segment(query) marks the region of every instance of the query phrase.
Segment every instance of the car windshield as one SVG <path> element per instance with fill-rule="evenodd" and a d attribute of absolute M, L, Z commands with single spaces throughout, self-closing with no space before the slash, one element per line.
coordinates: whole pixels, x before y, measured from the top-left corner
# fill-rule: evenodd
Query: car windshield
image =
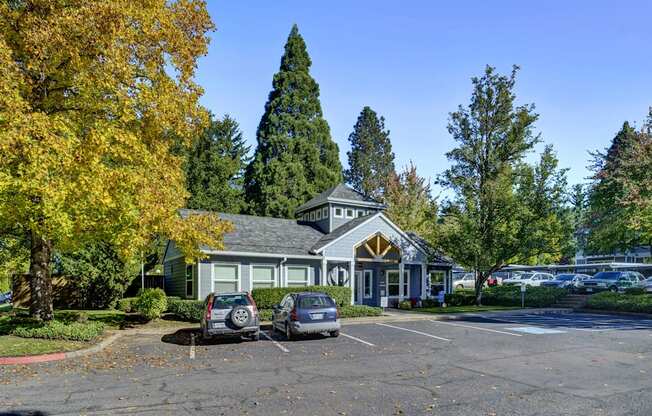
<path fill-rule="evenodd" d="M 592 279 L 612 280 L 619 280 L 617 279 L 621 276 L 621 272 L 610 271 L 612 272 L 600 272 L 594 275 Z"/>
<path fill-rule="evenodd" d="M 231 309 L 236 306 L 243 305 L 241 306 L 246 306 L 250 305 L 248 297 L 244 294 L 233 294 L 229 295 L 215 295 L 213 302 L 213 309 Z"/>
<path fill-rule="evenodd" d="M 524 273 L 515 277 L 515 279 L 526 280 L 530 280 L 534 275 L 534 273 Z"/>
<path fill-rule="evenodd" d="M 574 280 L 572 279 L 576 276 L 572 274 L 562 274 L 560 275 L 555 276 L 555 279 L 561 281 L 567 281 Z"/>
<path fill-rule="evenodd" d="M 302 296 L 299 300 L 299 308 L 304 309 L 313 309 L 333 307 L 335 306 L 333 301 L 329 297 L 317 295 L 310 295 L 308 296 Z"/>

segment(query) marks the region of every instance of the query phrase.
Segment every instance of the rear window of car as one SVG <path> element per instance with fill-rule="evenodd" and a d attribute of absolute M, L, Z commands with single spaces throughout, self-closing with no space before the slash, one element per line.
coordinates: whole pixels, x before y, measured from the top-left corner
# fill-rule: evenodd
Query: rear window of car
<path fill-rule="evenodd" d="M 572 280 L 575 276 L 576 275 L 570 274 L 563 274 L 555 276 L 555 279 L 561 281 L 568 281 Z"/>
<path fill-rule="evenodd" d="M 599 272 L 592 277 L 595 279 L 612 280 L 616 280 L 621 276 L 621 272 Z"/>
<path fill-rule="evenodd" d="M 251 304 L 248 298 L 245 294 L 234 294 L 232 295 L 215 295 L 213 302 L 213 309 L 231 309 L 236 306 L 242 305 L 243 306 L 247 306 Z"/>
<path fill-rule="evenodd" d="M 324 296 L 304 296 L 299 299 L 299 308 L 304 309 L 317 309 L 321 308 L 334 307 L 335 305 L 332 299 L 328 297 Z"/>

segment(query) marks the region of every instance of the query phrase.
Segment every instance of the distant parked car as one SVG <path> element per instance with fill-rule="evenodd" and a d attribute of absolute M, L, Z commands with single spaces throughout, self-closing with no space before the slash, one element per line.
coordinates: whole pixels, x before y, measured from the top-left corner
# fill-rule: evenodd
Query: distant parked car
<path fill-rule="evenodd" d="M 524 285 L 527 287 L 533 287 L 540 286 L 543 282 L 553 280 L 554 276 L 550 273 L 534 272 L 528 273 L 523 273 L 508 279 L 503 280 L 502 284 L 506 286 L 520 286 Z"/>
<path fill-rule="evenodd" d="M 11 291 L 4 293 L 0 293 L 0 304 L 9 303 L 12 301 L 12 292 Z"/>
<path fill-rule="evenodd" d="M 648 278 L 641 282 L 640 285 L 647 293 L 652 293 L 652 277 L 648 277 Z"/>
<path fill-rule="evenodd" d="M 227 337 L 244 336 L 249 338 L 254 341 L 258 341 L 260 328 L 258 311 L 255 302 L 249 293 L 245 292 L 235 292 L 231 293 L 212 293 L 208 295 L 205 301 L 205 314 L 201 321 L 200 325 L 203 337 L 206 339 L 218 337 Z"/>
<path fill-rule="evenodd" d="M 475 289 L 475 277 L 474 273 L 464 273 L 454 277 L 453 284 L 454 289 Z"/>
<path fill-rule="evenodd" d="M 591 278 L 591 276 L 585 274 L 569 273 L 567 274 L 560 274 L 555 276 L 553 280 L 545 281 L 541 283 L 541 286 L 548 287 L 552 287 L 565 288 L 573 291 L 577 289 L 579 282 L 586 280 Z"/>
<path fill-rule="evenodd" d="M 327 332 L 334 337 L 339 336 L 340 328 L 339 312 L 333 299 L 325 293 L 319 292 L 301 292 L 287 294 L 283 299 L 280 304 L 274 307 L 272 320 L 273 330 L 283 332 L 288 340 L 292 340 L 298 335 L 321 333 Z"/>
<path fill-rule="evenodd" d="M 645 279 L 640 273 L 631 271 L 605 271 L 596 273 L 592 278 L 578 283 L 578 288 L 581 293 L 594 293 L 604 291 L 618 292 L 631 287 L 640 287 L 641 284 Z"/>

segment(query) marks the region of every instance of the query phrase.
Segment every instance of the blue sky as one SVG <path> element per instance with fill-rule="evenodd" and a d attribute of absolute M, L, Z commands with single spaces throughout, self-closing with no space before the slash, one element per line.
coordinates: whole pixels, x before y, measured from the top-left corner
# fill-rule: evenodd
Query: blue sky
<path fill-rule="evenodd" d="M 448 114 L 469 101 L 472 76 L 481 74 L 487 63 L 506 74 L 514 63 L 521 67 L 517 83 L 517 95 L 520 103 L 535 103 L 540 117 L 537 127 L 545 142 L 555 145 L 562 166 L 570 168 L 569 182 L 584 182 L 589 150 L 604 148 L 626 119 L 641 125 L 652 102 L 652 46 L 652 1 L 557 1 L 535 2 L 513 1 L 438 2 L 432 1 L 230 1 L 209 1 L 209 10 L 218 29 L 213 35 L 208 55 L 199 62 L 198 81 L 206 90 L 201 102 L 215 114 L 229 113 L 239 122 L 248 141 L 255 145 L 255 133 L 292 24 L 297 22 L 313 62 L 311 73 L 320 85 L 322 107 L 333 137 L 340 147 L 342 163 L 346 166 L 347 139 L 362 107 L 368 105 L 385 117 L 399 168 L 413 160 L 422 176 L 433 178 L 448 166 L 445 155 L 455 144 L 446 129 Z"/>

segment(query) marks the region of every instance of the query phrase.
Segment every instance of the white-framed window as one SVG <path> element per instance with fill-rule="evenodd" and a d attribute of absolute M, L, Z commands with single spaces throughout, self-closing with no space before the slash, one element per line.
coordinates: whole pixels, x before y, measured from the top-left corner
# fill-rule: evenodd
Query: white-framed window
<path fill-rule="evenodd" d="M 309 271 L 308 267 L 304 266 L 287 266 L 286 270 L 287 272 L 287 287 L 304 286 L 309 286 Z"/>
<path fill-rule="evenodd" d="M 234 292 L 240 290 L 240 266 L 237 264 L 229 264 L 215 263 L 213 266 L 213 285 L 212 292 Z"/>
<path fill-rule="evenodd" d="M 322 210 L 322 218 L 326 219 L 327 217 L 328 219 L 329 208 L 327 207 L 323 207 Z"/>
<path fill-rule="evenodd" d="M 363 283 L 363 288 L 364 298 L 372 298 L 373 296 L 373 271 L 371 270 L 364 270 Z"/>
<path fill-rule="evenodd" d="M 346 218 L 354 218 L 354 209 L 350 208 L 347 208 L 346 211 Z"/>
<path fill-rule="evenodd" d="M 361 217 L 365 215 L 365 211 L 363 210 L 357 210 L 356 215 L 356 217 Z"/>
<path fill-rule="evenodd" d="M 389 270 L 385 273 L 387 273 L 387 289 L 388 297 L 399 297 L 400 293 L 400 276 L 398 270 Z"/>
<path fill-rule="evenodd" d="M 193 269 L 193 265 L 186 265 L 185 273 L 186 289 L 186 297 L 192 297 L 194 294 L 194 288 Z"/>
<path fill-rule="evenodd" d="M 339 218 L 343 218 L 343 209 L 340 207 L 335 207 L 334 210 L 334 217 Z"/>
<path fill-rule="evenodd" d="M 429 271 L 430 283 L 430 292 L 431 296 L 436 296 L 440 291 L 444 289 L 444 285 L 445 273 L 444 271 Z"/>
<path fill-rule="evenodd" d="M 315 219 L 315 211 L 311 211 L 310 214 L 310 221 L 314 221 Z"/>
<path fill-rule="evenodd" d="M 410 270 L 404 270 L 403 287 L 403 289 L 402 296 L 407 297 L 411 296 L 410 295 L 409 288 L 410 274 Z"/>
<path fill-rule="evenodd" d="M 317 221 L 321 220 L 321 209 L 318 209 L 316 212 L 315 216 Z"/>
<path fill-rule="evenodd" d="M 252 288 L 273 288 L 276 284 L 276 267 L 272 265 L 252 265 L 251 270 Z"/>

